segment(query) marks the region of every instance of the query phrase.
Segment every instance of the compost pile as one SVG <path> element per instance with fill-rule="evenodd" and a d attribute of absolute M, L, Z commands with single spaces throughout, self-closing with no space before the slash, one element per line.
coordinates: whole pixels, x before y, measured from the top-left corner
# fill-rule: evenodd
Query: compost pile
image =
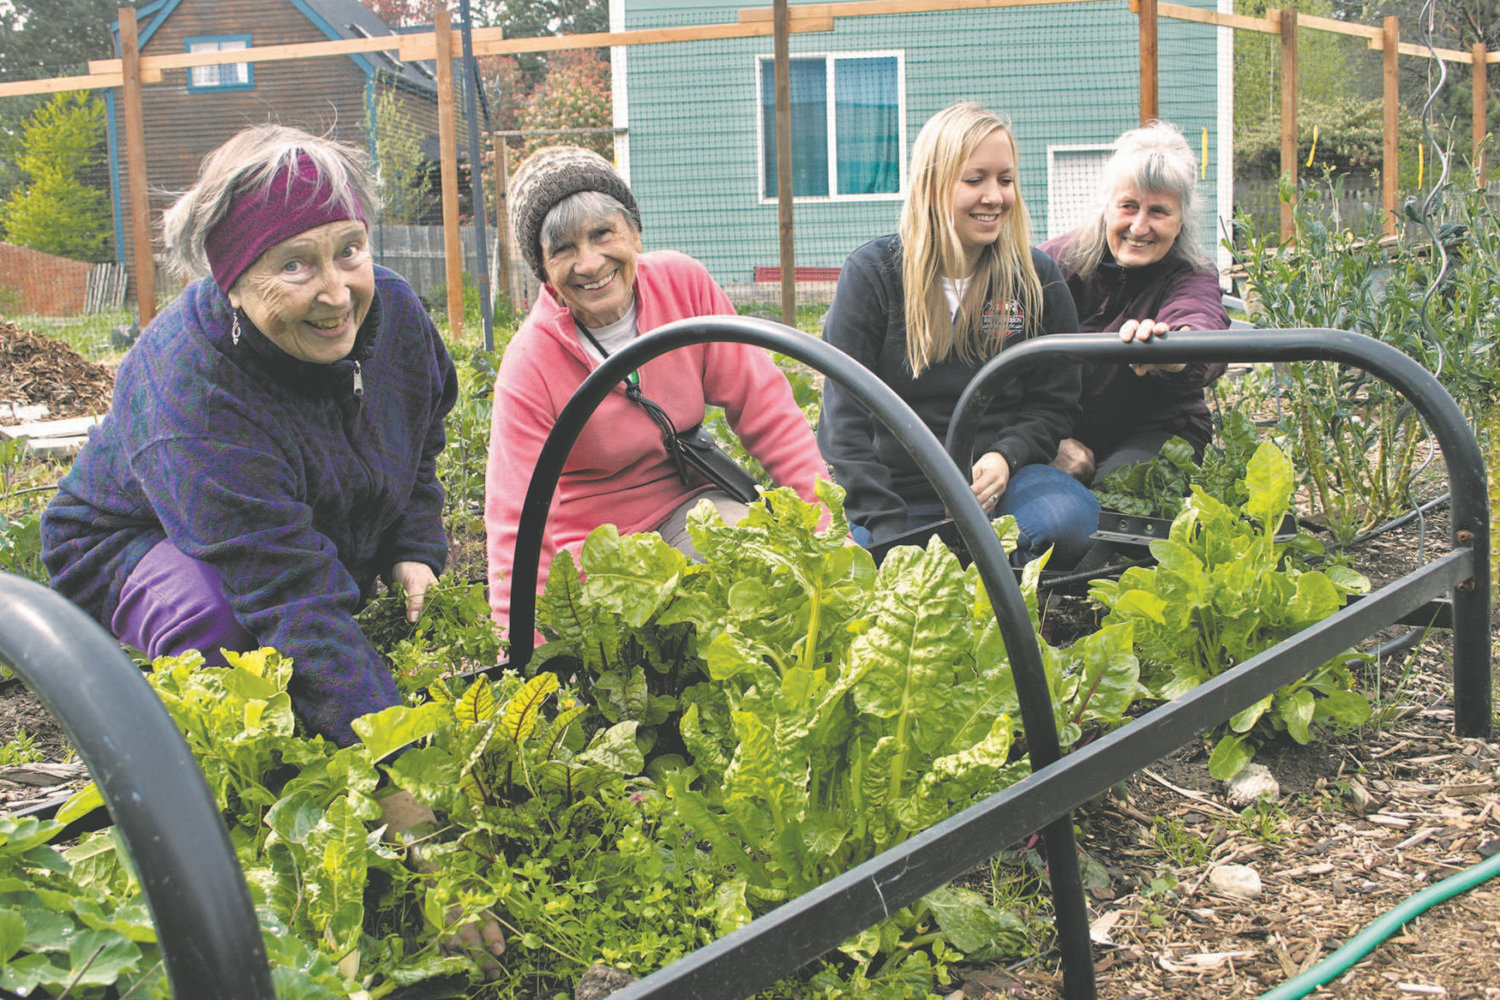
<path fill-rule="evenodd" d="M 0 424 L 21 422 L 10 418 L 8 404 L 17 407 L 44 405 L 47 409 L 46 420 L 101 414 L 109 408 L 114 384 L 114 373 L 109 367 L 89 361 L 62 343 L 0 320 Z"/>

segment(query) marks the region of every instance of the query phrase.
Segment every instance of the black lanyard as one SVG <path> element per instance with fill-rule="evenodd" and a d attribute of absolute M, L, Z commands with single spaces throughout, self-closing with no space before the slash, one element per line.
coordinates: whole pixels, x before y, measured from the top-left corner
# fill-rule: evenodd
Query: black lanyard
<path fill-rule="evenodd" d="M 686 466 L 677 444 L 677 428 L 664 409 L 644 395 L 640 387 L 640 371 L 632 370 L 623 381 L 627 398 L 641 406 L 656 425 L 663 436 L 665 452 L 673 459 L 680 480 L 685 486 L 691 484 Z M 609 354 L 588 328 L 575 320 L 575 326 L 603 358 L 608 358 Z"/>

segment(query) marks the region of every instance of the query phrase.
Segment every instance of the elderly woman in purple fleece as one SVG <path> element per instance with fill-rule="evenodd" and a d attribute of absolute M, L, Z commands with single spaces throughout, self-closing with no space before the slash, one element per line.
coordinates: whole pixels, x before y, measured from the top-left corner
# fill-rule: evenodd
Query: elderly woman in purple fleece
<path fill-rule="evenodd" d="M 162 226 L 174 269 L 195 281 L 147 327 L 118 370 L 113 405 L 88 441 L 43 517 L 43 556 L 54 586 L 125 642 L 152 657 L 200 650 L 210 664 L 224 664 L 221 651 L 273 647 L 293 660 L 292 704 L 304 727 L 341 745 L 354 742 L 353 719 L 401 703 L 389 666 L 356 626 L 354 614 L 382 577 L 403 587 L 411 620 L 448 557 L 435 462 L 445 443 L 444 420 L 458 394 L 455 368 L 428 314 L 407 282 L 372 262 L 367 221 L 379 212 L 378 179 L 365 152 L 280 125 L 246 128 L 205 158 L 197 182 L 167 211 Z M 380 799 L 388 828 L 399 831 L 433 818 L 431 811 L 401 790 Z M 460 933 L 490 974 L 504 945 L 497 924 Z"/>
<path fill-rule="evenodd" d="M 1183 136 L 1173 125 L 1158 121 L 1122 134 L 1101 175 L 1096 214 L 1080 228 L 1042 244 L 1040 248 L 1059 263 L 1073 297 L 1083 332 L 1119 332 L 1122 341 L 1145 341 L 1172 330 L 1221 330 L 1229 327 L 1215 269 L 1195 240 L 1198 163 Z M 1203 389 L 1224 373 L 1225 365 L 1196 363 L 1187 365 L 1094 365 L 1085 370 L 1081 415 L 1061 444 L 1053 465 L 1097 487 L 1108 473 L 1124 465 L 1151 459 L 1171 436 L 1183 436 L 1200 456 L 1213 433 Z"/>
<path fill-rule="evenodd" d="M 351 720 L 400 701 L 389 668 L 356 626 L 353 615 L 383 575 L 405 587 L 413 617 L 447 555 L 435 461 L 444 444 L 443 418 L 456 400 L 456 372 L 435 327 L 407 282 L 372 263 L 366 220 L 380 210 L 375 177 L 363 152 L 280 125 L 243 130 L 205 159 L 198 181 L 167 211 L 162 226 L 175 270 L 196 280 L 148 326 L 119 368 L 112 408 L 91 436 L 43 517 L 43 556 L 54 586 L 126 642 L 153 657 L 200 649 L 210 663 L 224 663 L 220 651 L 272 646 L 295 660 L 293 706 L 308 729 L 344 745 L 354 741 Z"/>

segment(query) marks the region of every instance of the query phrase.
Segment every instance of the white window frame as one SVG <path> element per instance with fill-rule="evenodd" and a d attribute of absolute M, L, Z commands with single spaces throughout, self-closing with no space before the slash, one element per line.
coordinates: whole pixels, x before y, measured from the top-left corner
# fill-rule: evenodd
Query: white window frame
<path fill-rule="evenodd" d="M 898 201 L 904 199 L 907 189 L 907 112 L 904 50 L 874 50 L 870 51 L 850 51 L 795 53 L 789 59 L 797 61 L 823 60 L 825 65 L 825 89 L 829 175 L 829 195 L 794 196 L 794 203 L 881 201 Z M 899 140 L 898 171 L 898 188 L 896 192 L 876 194 L 841 194 L 834 191 L 837 180 L 837 141 L 834 76 L 831 63 L 843 59 L 893 58 L 896 62 L 896 78 Z M 765 148 L 767 123 L 762 90 L 763 64 L 775 61 L 772 55 L 756 55 L 754 59 L 754 76 L 756 119 L 755 156 L 757 165 L 758 203 L 765 205 L 778 203 L 778 198 L 767 195 Z"/>
<path fill-rule="evenodd" d="M 188 67 L 188 92 L 217 92 L 251 90 L 255 87 L 253 62 Z M 220 35 L 188 37 L 184 39 L 185 49 L 189 54 L 230 51 L 247 50 L 253 47 L 251 34 L 226 34 Z M 222 82 L 222 77 L 226 70 L 238 69 L 245 78 L 232 82 Z M 203 82 L 199 80 L 199 73 L 212 70 L 220 77 L 220 82 Z"/>

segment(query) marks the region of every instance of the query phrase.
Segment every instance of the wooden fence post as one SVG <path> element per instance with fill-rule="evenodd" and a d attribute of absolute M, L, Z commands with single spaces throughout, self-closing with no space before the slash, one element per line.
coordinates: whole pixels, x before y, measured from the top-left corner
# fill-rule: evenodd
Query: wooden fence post
<path fill-rule="evenodd" d="M 1280 201 L 1280 237 L 1283 242 L 1293 239 L 1295 235 L 1295 222 L 1294 213 L 1297 197 L 1298 163 L 1298 30 L 1297 11 L 1283 8 L 1279 13 L 1279 34 L 1281 45 L 1281 139 L 1280 168 L 1290 187 L 1292 201 Z"/>
<path fill-rule="evenodd" d="M 1474 42 L 1471 49 L 1471 71 L 1473 94 L 1472 128 L 1473 146 L 1473 168 L 1479 185 L 1482 189 L 1487 182 L 1484 158 L 1484 148 L 1487 131 L 1487 70 L 1488 64 L 1486 48 L 1483 42 Z"/>
<path fill-rule="evenodd" d="M 1384 233 L 1393 237 L 1397 231 L 1396 207 L 1399 163 L 1398 154 L 1398 71 L 1399 21 L 1396 16 L 1386 16 L 1383 23 L 1383 126 L 1382 195 L 1384 214 Z"/>
<path fill-rule="evenodd" d="M 789 51 L 789 13 L 788 0 L 774 0 L 774 36 L 773 40 L 779 232 L 779 258 L 782 323 L 795 327 L 796 315 L 795 258 L 793 204 L 794 199 L 790 118 Z"/>
<path fill-rule="evenodd" d="M 138 27 L 134 8 L 122 7 L 117 10 L 122 64 L 122 99 L 125 128 L 126 164 L 131 211 L 133 251 L 130 262 L 134 272 L 139 323 L 143 328 L 156 316 L 156 286 L 141 96 L 141 78 Z"/>
<path fill-rule="evenodd" d="M 441 169 L 440 167 L 448 316 L 451 335 L 456 338 L 462 333 L 464 318 L 462 279 L 463 258 L 458 215 L 457 153 L 453 64 L 454 56 L 450 13 L 440 6 L 434 13 Z"/>
<path fill-rule="evenodd" d="M 1158 32 L 1158 17 L 1157 0 L 1138 0 L 1140 80 L 1139 90 L 1140 117 L 1142 125 L 1159 117 Z"/>
<path fill-rule="evenodd" d="M 504 136 L 496 136 L 494 141 L 496 172 L 496 197 L 497 261 L 497 287 L 504 296 L 509 310 L 513 313 L 520 309 L 520 298 L 512 282 L 512 263 L 510 251 L 510 232 L 508 214 L 508 184 L 509 174 L 508 149 Z"/>

